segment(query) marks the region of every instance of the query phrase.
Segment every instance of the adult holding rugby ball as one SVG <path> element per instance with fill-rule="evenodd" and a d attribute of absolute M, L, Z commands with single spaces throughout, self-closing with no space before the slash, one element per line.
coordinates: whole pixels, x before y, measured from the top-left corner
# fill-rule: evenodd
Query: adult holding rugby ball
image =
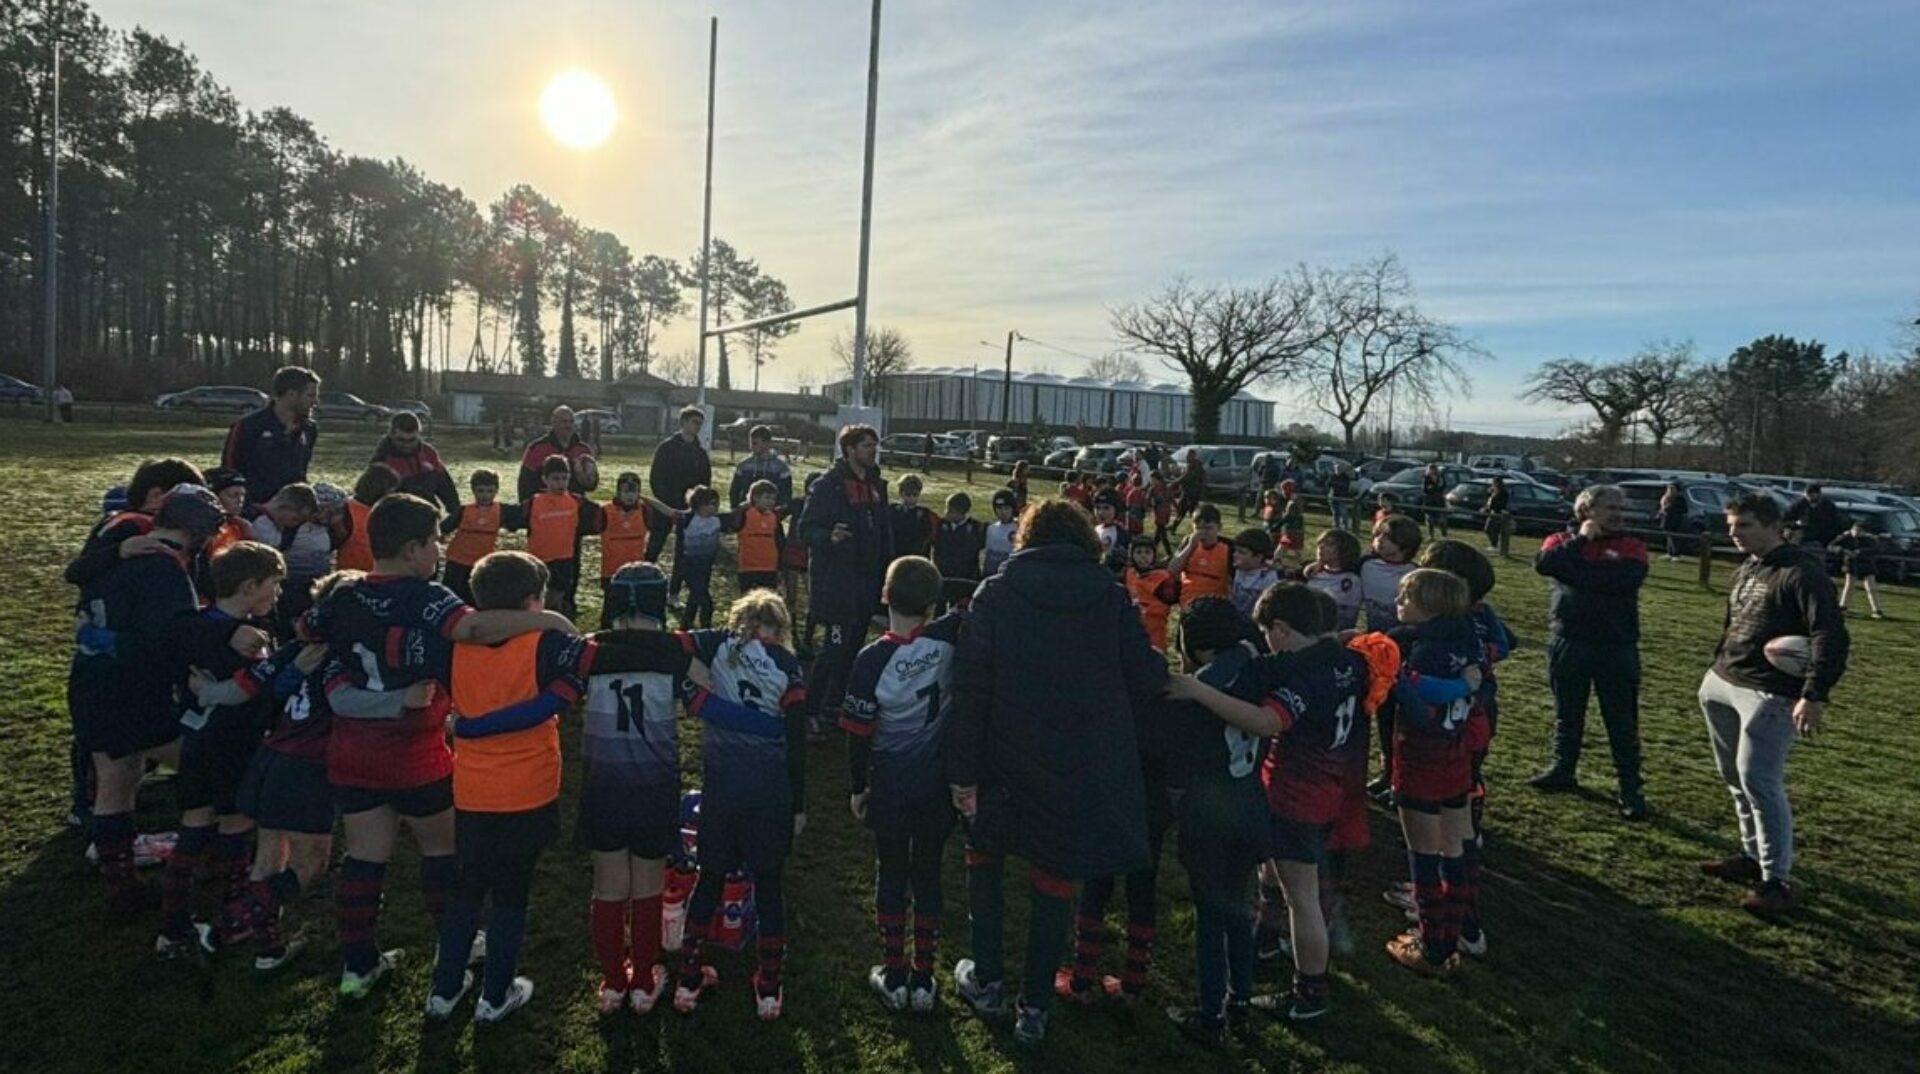
<path fill-rule="evenodd" d="M 1790 876 L 1793 859 L 1793 821 L 1785 784 L 1786 759 L 1795 738 L 1812 736 L 1819 726 L 1829 694 L 1845 670 L 1850 639 L 1819 549 L 1787 543 L 1777 502 L 1761 494 L 1747 494 L 1733 500 L 1726 508 L 1728 531 L 1736 548 L 1747 556 L 1732 575 L 1724 635 L 1698 692 L 1716 764 L 1732 795 L 1740 828 L 1741 853 L 1701 866 L 1706 875 L 1754 886 L 1741 905 L 1759 917 L 1775 917 L 1791 909 L 1795 902 Z"/>

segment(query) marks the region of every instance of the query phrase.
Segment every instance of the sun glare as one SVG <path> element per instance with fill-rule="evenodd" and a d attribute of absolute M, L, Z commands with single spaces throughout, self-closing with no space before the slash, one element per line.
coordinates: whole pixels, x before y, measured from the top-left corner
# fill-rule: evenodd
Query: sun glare
<path fill-rule="evenodd" d="M 591 149 L 605 142 L 616 122 L 618 113 L 612 92 L 600 78 L 583 70 L 568 70 L 555 75 L 541 93 L 539 108 L 542 122 L 550 134 L 561 143 L 576 149 Z"/>

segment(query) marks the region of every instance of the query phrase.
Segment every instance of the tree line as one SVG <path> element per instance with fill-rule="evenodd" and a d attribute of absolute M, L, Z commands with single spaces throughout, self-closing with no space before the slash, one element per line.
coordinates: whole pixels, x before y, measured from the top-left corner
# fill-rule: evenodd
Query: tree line
<path fill-rule="evenodd" d="M 699 282 L 701 251 L 684 261 L 632 250 L 612 233 L 590 227 L 529 186 L 516 185 L 484 209 L 457 188 L 435 181 L 401 158 L 385 161 L 343 153 L 289 108 L 248 111 L 181 46 L 142 29 L 114 31 L 81 2 L 0 3 L 0 337 L 6 366 L 35 380 L 45 335 L 46 213 L 52 129 L 52 45 L 62 49 L 56 338 L 65 381 L 97 391 L 203 379 L 255 382 L 280 363 L 310 364 L 333 382 L 376 393 L 425 392 L 428 372 L 460 364 L 487 371 L 611 379 L 653 367 L 660 330 L 687 311 Z M 785 285 L 729 243 L 713 242 L 711 321 L 724 324 L 792 310 Z M 734 352 L 742 352 L 754 384 L 794 324 L 723 336 L 717 363 L 718 386 L 734 386 Z M 470 314 L 472 336 L 454 339 L 456 306 Z"/>

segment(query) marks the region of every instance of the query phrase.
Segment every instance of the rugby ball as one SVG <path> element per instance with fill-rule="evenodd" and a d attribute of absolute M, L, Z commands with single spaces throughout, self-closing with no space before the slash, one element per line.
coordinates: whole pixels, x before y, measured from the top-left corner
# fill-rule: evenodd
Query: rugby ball
<path fill-rule="evenodd" d="M 1789 676 L 1804 677 L 1810 668 L 1812 659 L 1811 638 L 1800 635 L 1784 635 L 1769 640 L 1764 647 L 1765 658 L 1776 669 Z"/>
<path fill-rule="evenodd" d="M 591 455 L 580 455 L 573 460 L 574 482 L 582 489 L 590 492 L 597 489 L 599 481 L 599 473 L 596 459 Z"/>

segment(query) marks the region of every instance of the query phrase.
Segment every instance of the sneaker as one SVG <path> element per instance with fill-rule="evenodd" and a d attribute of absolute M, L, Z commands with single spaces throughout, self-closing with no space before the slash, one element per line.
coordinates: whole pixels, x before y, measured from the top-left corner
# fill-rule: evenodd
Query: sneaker
<path fill-rule="evenodd" d="M 1637 792 L 1622 792 L 1618 801 L 1618 811 L 1622 819 L 1629 822 L 1639 822 L 1648 819 L 1650 808 L 1644 797 Z"/>
<path fill-rule="evenodd" d="M 1410 884 L 1404 886 L 1396 884 L 1382 892 L 1383 901 L 1404 911 L 1417 911 L 1417 904 Z"/>
<path fill-rule="evenodd" d="M 365 998 L 379 981 L 395 970 L 397 961 L 403 954 L 401 949 L 392 949 L 381 954 L 371 969 L 362 975 L 343 968 L 339 986 L 340 997 L 356 1001 Z"/>
<path fill-rule="evenodd" d="M 1369 782 L 1366 789 L 1370 798 L 1376 802 L 1385 805 L 1390 805 L 1392 801 L 1392 791 L 1391 782 L 1388 776 L 1382 775 Z"/>
<path fill-rule="evenodd" d="M 473 1018 L 475 1025 L 493 1025 L 501 1021 L 514 1011 L 524 1007 L 534 995 L 534 984 L 529 978 L 521 976 L 514 978 L 501 1003 L 497 1006 L 490 1003 L 483 997 L 477 1002 Z"/>
<path fill-rule="evenodd" d="M 1054 991 L 1057 996 L 1069 1002 L 1081 1005 L 1092 1004 L 1100 995 L 1093 980 L 1086 978 L 1077 978 L 1071 967 L 1061 967 L 1056 972 L 1054 983 Z"/>
<path fill-rule="evenodd" d="M 1743 899 L 1741 904 L 1744 909 L 1758 917 L 1770 920 L 1784 915 L 1795 907 L 1796 901 L 1792 888 L 1786 880 L 1766 880 Z"/>
<path fill-rule="evenodd" d="M 471 970 L 463 970 L 461 985 L 453 997 L 445 997 L 435 994 L 431 990 L 425 1002 L 425 1016 L 435 1021 L 444 1021 L 451 1017 L 454 1010 L 472 987 L 475 982 L 475 976 Z"/>
<path fill-rule="evenodd" d="M 1568 792 L 1578 790 L 1579 786 L 1577 778 L 1574 773 L 1563 770 L 1557 767 L 1549 767 L 1527 780 L 1528 785 L 1539 791 L 1546 793 Z"/>
<path fill-rule="evenodd" d="M 252 967 L 259 972 L 271 972 L 280 968 L 290 962 L 301 953 L 305 945 L 305 941 L 297 938 L 286 942 L 275 949 L 257 952 Z"/>
<path fill-rule="evenodd" d="M 961 959 L 956 963 L 954 971 L 955 989 L 959 996 L 980 1015 L 998 1015 L 1004 1012 L 1003 984 L 999 981 L 983 982 L 977 979 L 977 965 L 973 959 Z"/>
<path fill-rule="evenodd" d="M 1723 859 L 1701 863 L 1700 870 L 1706 876 L 1730 882 L 1757 884 L 1763 879 L 1762 871 L 1758 862 L 1744 854 L 1735 854 Z"/>
<path fill-rule="evenodd" d="M 1406 968 L 1426 976 L 1440 977 L 1449 976 L 1457 972 L 1461 961 L 1458 952 L 1449 955 L 1443 962 L 1435 963 L 1426 957 L 1423 944 L 1417 932 L 1409 932 L 1389 941 L 1385 946 L 1386 953 L 1393 961 Z"/>
<path fill-rule="evenodd" d="M 1290 994 L 1285 1016 L 1289 1021 L 1297 1023 L 1314 1020 L 1332 1011 L 1330 997 L 1325 995 L 1315 996 L 1307 996 L 1296 991 Z"/>
<path fill-rule="evenodd" d="M 171 854 L 177 840 L 177 831 L 137 833 L 134 838 L 132 851 L 135 868 L 147 868 L 163 865 Z M 89 843 L 84 853 L 85 860 L 91 866 L 98 867 L 98 850 L 95 844 Z"/>
<path fill-rule="evenodd" d="M 867 978 L 870 988 L 875 992 L 886 1009 L 893 1012 L 899 1012 L 906 1009 L 909 1001 L 907 989 L 904 982 L 896 986 L 890 986 L 887 982 L 888 971 L 884 965 L 876 965 L 871 967 Z"/>
<path fill-rule="evenodd" d="M 156 936 L 154 947 L 155 954 L 164 960 L 173 960 L 195 953 L 212 954 L 216 948 L 212 933 L 212 926 L 204 921 L 191 921 L 188 931 L 176 935 L 163 932 Z"/>
<path fill-rule="evenodd" d="M 476 930 L 469 953 L 467 962 L 469 966 L 479 965 L 485 961 L 487 952 L 487 939 L 485 930 Z"/>
<path fill-rule="evenodd" d="M 636 1015 L 644 1016 L 650 1014 L 666 992 L 669 976 L 668 972 L 664 966 L 657 963 L 653 966 L 651 988 L 632 987 L 627 994 L 629 1006 Z"/>
<path fill-rule="evenodd" d="M 1184 1037 L 1204 1047 L 1211 1048 L 1223 1048 L 1227 1041 L 1227 1026 L 1224 1020 L 1208 1019 L 1198 1008 L 1178 1007 L 1168 1007 L 1165 1013 Z"/>
<path fill-rule="evenodd" d="M 1483 928 L 1476 937 L 1469 939 L 1463 931 L 1457 942 L 1457 947 L 1460 953 L 1466 956 L 1478 959 L 1486 957 L 1489 945 L 1486 932 Z"/>
<path fill-rule="evenodd" d="M 783 1010 L 784 986 L 777 987 L 771 994 L 763 992 L 760 974 L 756 971 L 751 979 L 755 996 L 757 1017 L 764 1022 L 780 1019 Z"/>
<path fill-rule="evenodd" d="M 674 992 L 673 1005 L 676 1012 L 684 1015 L 693 1013 L 697 1008 L 700 998 L 705 991 L 717 984 L 718 976 L 717 969 L 710 965 L 703 965 L 700 969 L 700 976 L 697 984 L 690 987 L 683 982 L 677 985 Z"/>
<path fill-rule="evenodd" d="M 935 1009 L 937 997 L 937 984 L 931 972 L 913 972 L 909 977 L 907 989 L 909 1008 L 916 1013 L 928 1013 Z"/>
<path fill-rule="evenodd" d="M 1870 614 L 1870 618 L 1876 620 L 1883 620 L 1885 617 L 1881 610 L 1875 609 Z"/>
<path fill-rule="evenodd" d="M 1043 1042 L 1047 1027 L 1049 1015 L 1047 1010 L 1030 1006 L 1022 1002 L 1016 1002 L 1015 1021 L 1013 1032 L 1014 1040 L 1021 1045 L 1036 1046 Z"/>

